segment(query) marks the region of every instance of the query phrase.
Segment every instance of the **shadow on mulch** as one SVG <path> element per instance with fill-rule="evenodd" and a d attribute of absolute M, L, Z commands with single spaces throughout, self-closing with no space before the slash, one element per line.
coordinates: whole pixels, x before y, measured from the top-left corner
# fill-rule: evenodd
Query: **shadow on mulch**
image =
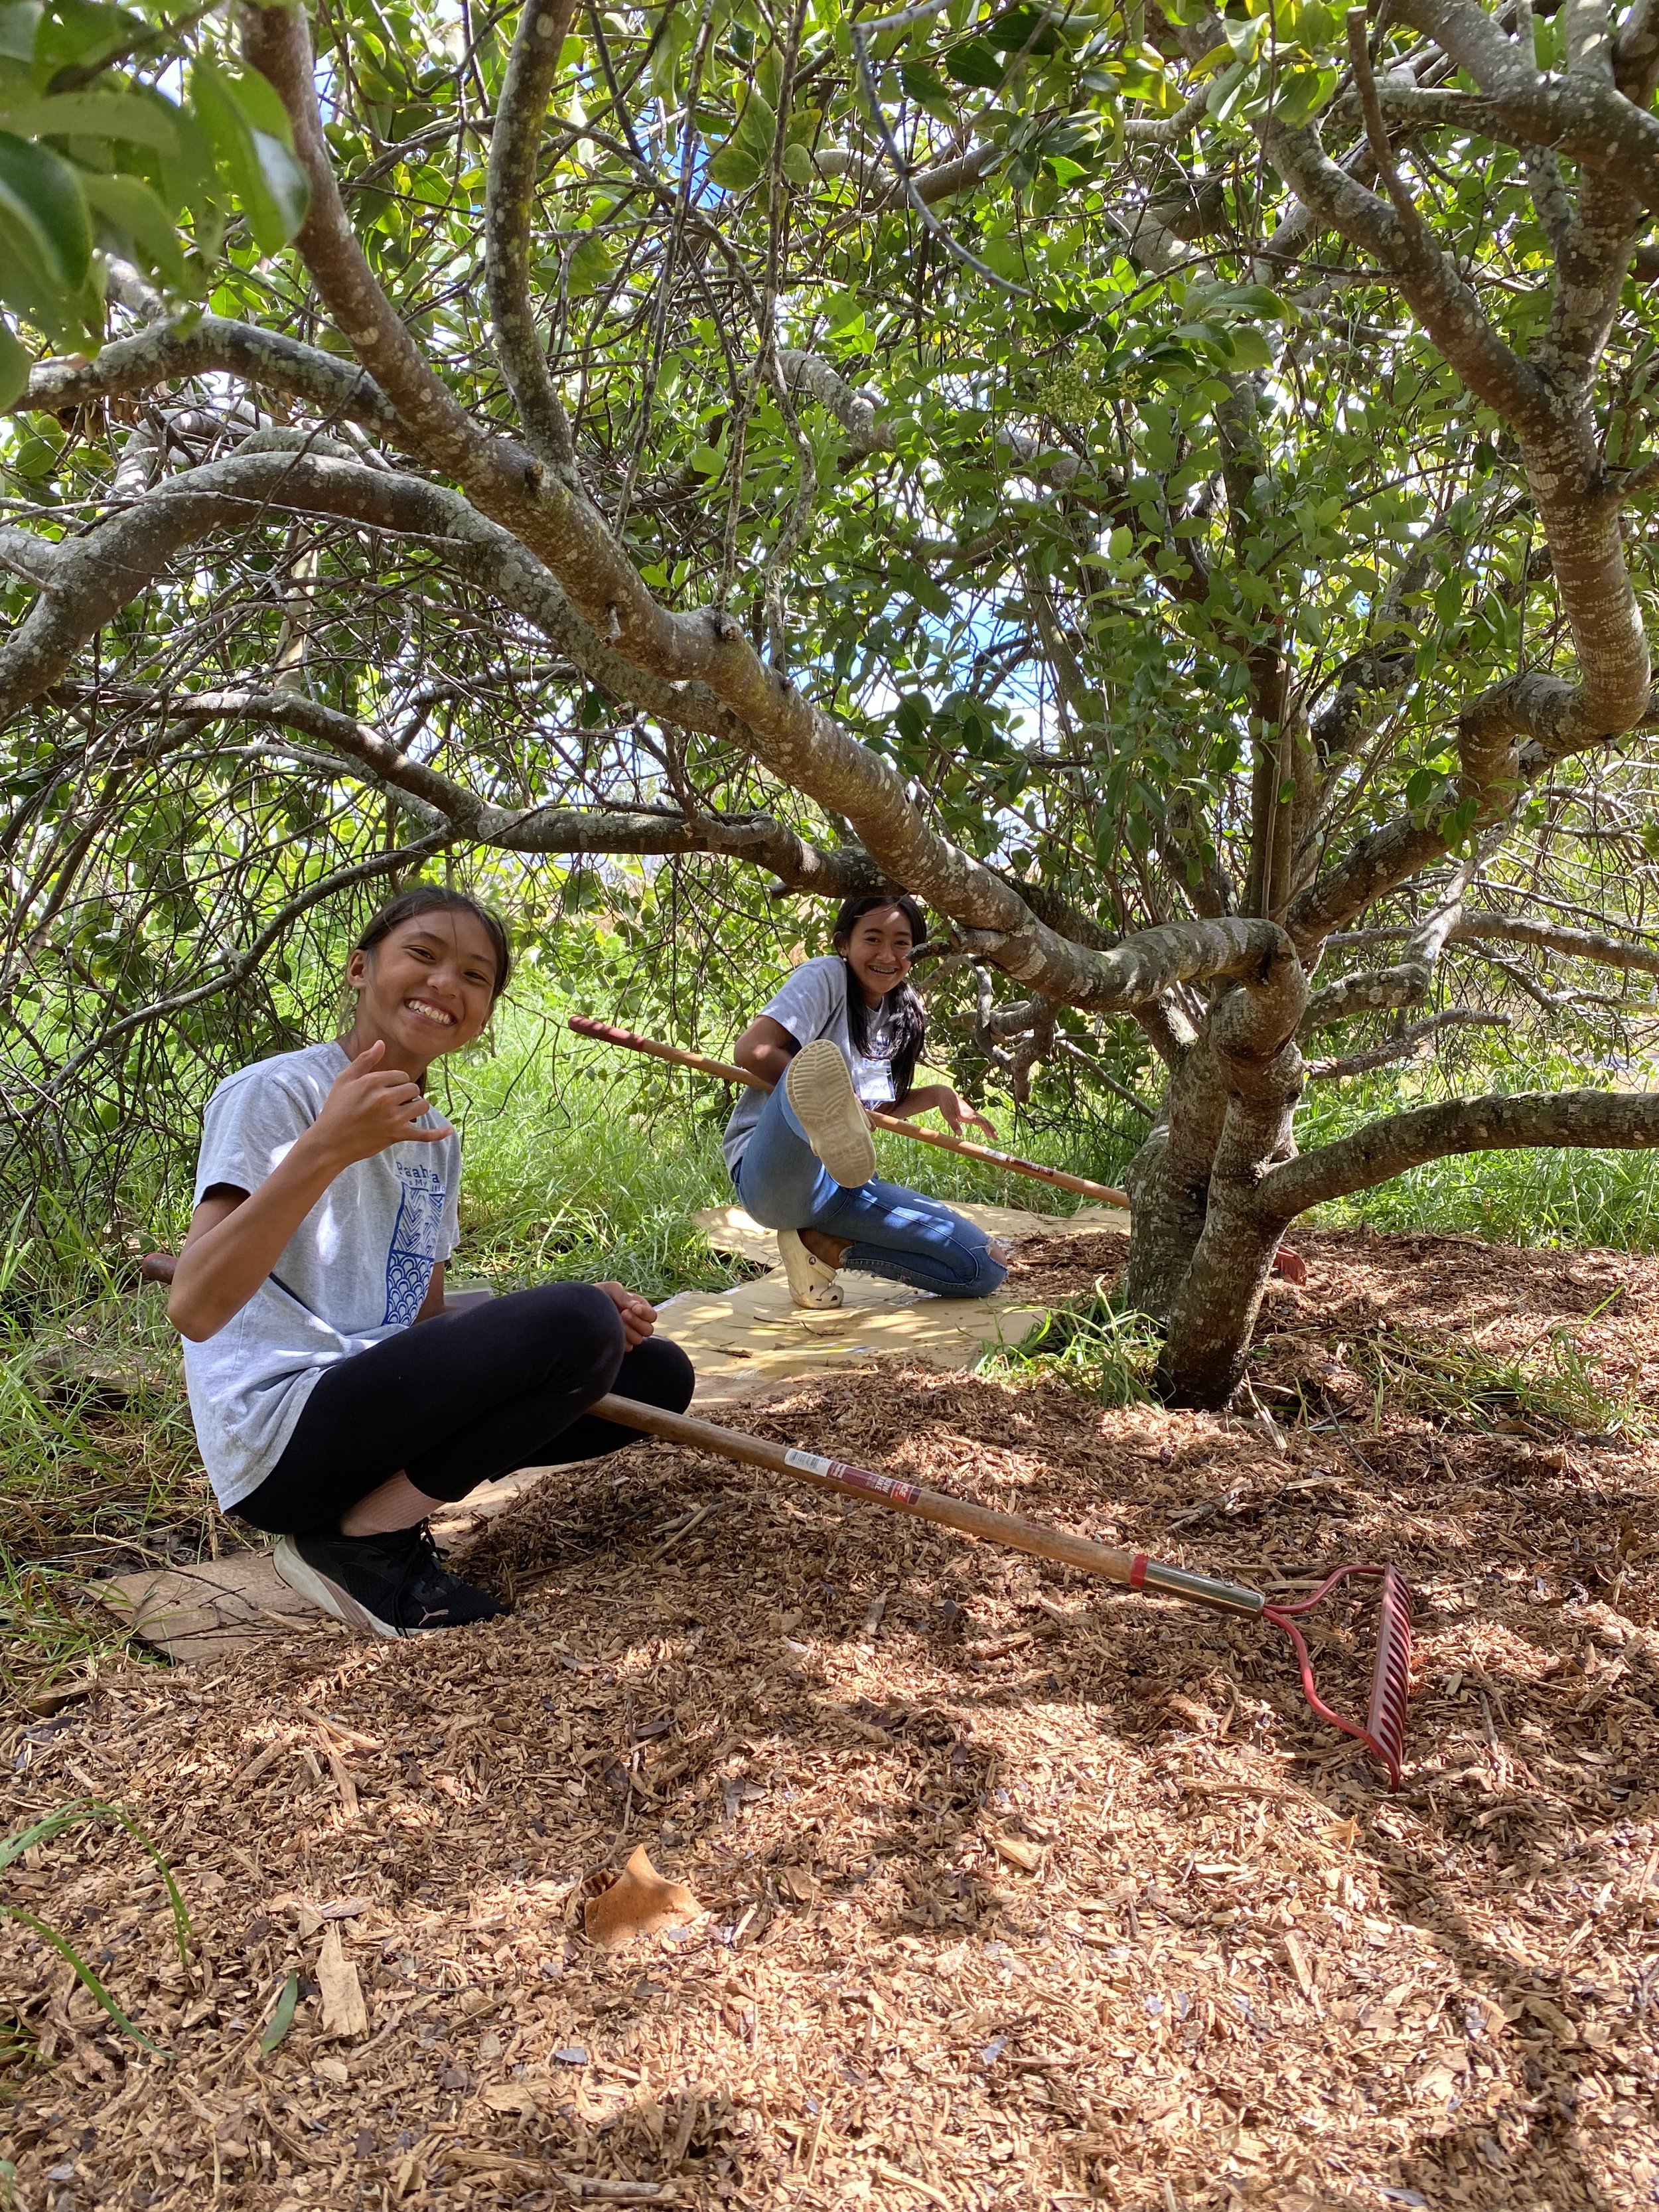
<path fill-rule="evenodd" d="M 1659 1466 L 1638 1413 L 1652 1399 L 1656 1262 L 1350 1235 L 1301 1237 L 1312 1279 L 1270 1291 L 1251 1376 L 1277 1425 L 1099 1406 L 1060 1387 L 879 1368 L 799 1384 L 740 1415 L 744 1425 L 1252 1582 L 1276 1584 L 1358 1556 L 1395 1559 L 1420 1594 L 1407 1785 L 1397 1796 L 1303 1707 L 1287 1647 L 1267 1630 L 1182 1611 L 660 1444 L 550 1479 L 475 1540 L 459 1565 L 518 1598 L 514 1618 L 464 1635 L 369 1648 L 331 1637 L 98 1695 L 60 1725 L 11 1737 L 13 1816 L 94 1788 L 131 1802 L 177 1864 L 200 1932 L 191 1974 L 168 1965 L 159 1917 L 117 1838 L 54 1846 L 14 1892 L 84 1942 L 139 2024 L 179 2054 L 166 2071 L 112 2034 L 23 1930 L 0 1936 L 0 1970 L 37 2059 L 16 2069 L 9 2148 L 26 2203 L 72 2185 L 111 2203 L 273 2208 L 318 2197 L 438 2207 L 565 2202 L 551 2167 L 711 2203 L 1066 2203 L 1217 2205 L 1623 2208 L 1652 2194 L 1659 1852 Z M 712 1908 L 697 1927 L 601 1959 L 579 1939 L 579 1881 L 641 1842 Z M 262 2062 L 258 2033 L 289 1970 L 313 1977 L 325 1926 L 343 1929 L 369 2006 L 368 2041 L 330 2040 L 310 1996 L 282 2049 Z M 1338 1613 L 1317 1650 L 1322 1680 L 1363 1705 L 1367 1624 Z M 1109 1236 L 1054 1255 L 1077 1296 L 1116 1265 Z M 1593 1405 L 1619 1426 L 1571 1426 Z"/>

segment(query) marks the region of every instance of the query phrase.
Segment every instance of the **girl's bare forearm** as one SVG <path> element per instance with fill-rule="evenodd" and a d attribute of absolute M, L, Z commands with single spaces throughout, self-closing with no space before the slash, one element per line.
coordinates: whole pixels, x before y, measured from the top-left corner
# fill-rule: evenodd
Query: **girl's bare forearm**
<path fill-rule="evenodd" d="M 736 1064 L 775 1086 L 781 1081 L 787 1071 L 792 1055 L 782 1048 L 772 1044 L 746 1045 L 740 1043 L 734 1052 Z"/>
<path fill-rule="evenodd" d="M 906 1120 L 915 1118 L 939 1103 L 934 1086 L 925 1086 L 908 1091 L 903 1097 L 880 1110 L 894 1118 Z"/>

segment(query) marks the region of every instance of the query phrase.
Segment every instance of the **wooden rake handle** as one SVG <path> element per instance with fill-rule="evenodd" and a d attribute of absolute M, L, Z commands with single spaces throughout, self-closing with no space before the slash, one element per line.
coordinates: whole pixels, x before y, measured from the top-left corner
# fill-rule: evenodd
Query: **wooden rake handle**
<path fill-rule="evenodd" d="M 1006 1170 L 1023 1174 L 1126 1211 L 1131 1203 L 1124 1191 L 952 1135 L 921 1129 L 905 1121 L 873 1111 L 869 1116 L 874 1126 L 921 1143 Z M 775 1086 L 738 1066 L 658 1042 L 623 1028 L 582 1015 L 568 1017 L 568 1027 L 576 1033 L 768 1093 Z"/>
<path fill-rule="evenodd" d="M 609 1394 L 588 1408 L 592 1415 L 684 1445 L 706 1451 L 933 1522 L 977 1539 L 1100 1577 L 1118 1585 L 1176 1596 L 1218 1612 L 1258 1616 L 1266 1601 L 1259 1592 L 1150 1559 L 1146 1555 L 1102 1545 L 1020 1516 L 1008 1514 L 848 1463 L 790 1448 L 702 1420 Z"/>

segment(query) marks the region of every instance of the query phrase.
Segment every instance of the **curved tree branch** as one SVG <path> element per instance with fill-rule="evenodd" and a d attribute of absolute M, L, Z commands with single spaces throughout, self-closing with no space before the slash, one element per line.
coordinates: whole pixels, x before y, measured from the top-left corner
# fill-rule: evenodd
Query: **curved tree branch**
<path fill-rule="evenodd" d="M 1659 210 L 1659 118 L 1646 111 L 1645 101 L 1627 96 L 1612 82 L 1582 70 L 1546 78 L 1518 42 L 1505 33 L 1497 15 L 1469 0 L 1396 0 L 1393 17 L 1431 39 L 1476 82 L 1509 137 L 1552 149 L 1589 169 L 1601 170 L 1636 193 L 1647 206 Z M 1634 70 L 1637 44 L 1633 35 L 1626 65 Z M 1639 74 L 1652 68 L 1644 46 Z"/>
<path fill-rule="evenodd" d="M 1492 913 L 1483 909 L 1466 915 L 1450 933 L 1449 942 L 1504 942 L 1526 945 L 1566 957 L 1629 971 L 1659 975 L 1659 948 L 1602 933 L 1541 922 L 1517 915 Z"/>
<path fill-rule="evenodd" d="M 1271 1169 L 1259 1187 L 1258 1200 L 1265 1218 L 1283 1224 L 1310 1208 L 1376 1185 L 1435 1158 L 1476 1152 L 1542 1147 L 1641 1149 L 1659 1147 L 1659 1095 L 1579 1091 L 1489 1096 L 1422 1107 L 1374 1122 L 1347 1137 Z"/>
<path fill-rule="evenodd" d="M 1455 1026 L 1511 1027 L 1510 1017 L 1503 1013 L 1464 1008 L 1450 1008 L 1429 1017 L 1376 1046 L 1338 1059 L 1309 1064 L 1305 1072 L 1309 1081 L 1341 1080 L 1378 1069 L 1415 1056 L 1437 1035 Z"/>
<path fill-rule="evenodd" d="M 742 744 L 744 737 L 720 701 L 702 684 L 670 685 L 643 673 L 593 633 L 575 612 L 551 574 L 514 536 L 477 513 L 461 495 L 413 475 L 370 468 L 303 432 L 264 431 L 250 439 L 235 456 L 169 478 L 131 507 L 73 541 L 28 540 L 46 549 L 43 597 L 0 651 L 0 720 L 57 683 L 75 650 L 159 574 L 178 552 L 217 529 L 246 526 L 276 511 L 328 516 L 432 541 L 441 556 L 529 620 L 599 688 L 672 726 L 701 730 Z"/>
<path fill-rule="evenodd" d="M 410 442 L 398 415 L 365 369 L 282 334 L 209 313 L 185 325 L 163 323 L 104 346 L 92 362 L 48 359 L 34 365 L 25 391 L 9 411 L 64 411 L 106 398 L 148 390 L 167 381 L 217 373 L 229 374 L 301 401 L 325 421 L 352 420 L 389 441 L 406 446 Z"/>
<path fill-rule="evenodd" d="M 638 806 L 504 808 L 489 802 L 428 764 L 411 758 L 372 726 L 300 694 L 277 690 L 208 691 L 158 697 L 155 707 L 171 718 L 198 722 L 243 721 L 288 727 L 319 740 L 410 798 L 455 837 L 502 850 L 543 854 L 718 854 L 772 871 L 791 890 L 836 898 L 882 888 L 881 876 L 857 850 L 824 852 L 772 817 L 753 814 L 736 816 Z"/>
<path fill-rule="evenodd" d="M 575 453 L 569 421 L 551 376 L 537 326 L 530 286 L 530 243 L 543 125 L 574 8 L 574 0 L 532 0 L 521 15 L 502 84 L 490 139 L 485 217 L 485 267 L 495 354 L 520 416 L 527 441 L 544 460 L 562 470 L 574 470 Z"/>

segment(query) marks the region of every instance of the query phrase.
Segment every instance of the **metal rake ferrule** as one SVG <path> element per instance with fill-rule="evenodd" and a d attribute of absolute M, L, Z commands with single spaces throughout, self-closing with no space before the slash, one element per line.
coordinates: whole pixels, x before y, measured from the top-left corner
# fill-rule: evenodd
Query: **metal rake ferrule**
<path fill-rule="evenodd" d="M 1283 1630 L 1294 1645 L 1304 1695 L 1310 1707 L 1332 1726 L 1364 1743 L 1387 1771 L 1391 1790 L 1400 1788 L 1413 1646 L 1411 1590 L 1396 1569 L 1371 1565 L 1346 1565 L 1328 1577 L 1309 1597 L 1286 1604 L 1265 1603 L 1260 1616 Z M 1320 1695 L 1315 1680 L 1311 1659 L 1297 1620 L 1311 1613 L 1339 1583 L 1352 1576 L 1381 1581 L 1379 1632 L 1367 1716 L 1363 1726 L 1334 1710 Z"/>

